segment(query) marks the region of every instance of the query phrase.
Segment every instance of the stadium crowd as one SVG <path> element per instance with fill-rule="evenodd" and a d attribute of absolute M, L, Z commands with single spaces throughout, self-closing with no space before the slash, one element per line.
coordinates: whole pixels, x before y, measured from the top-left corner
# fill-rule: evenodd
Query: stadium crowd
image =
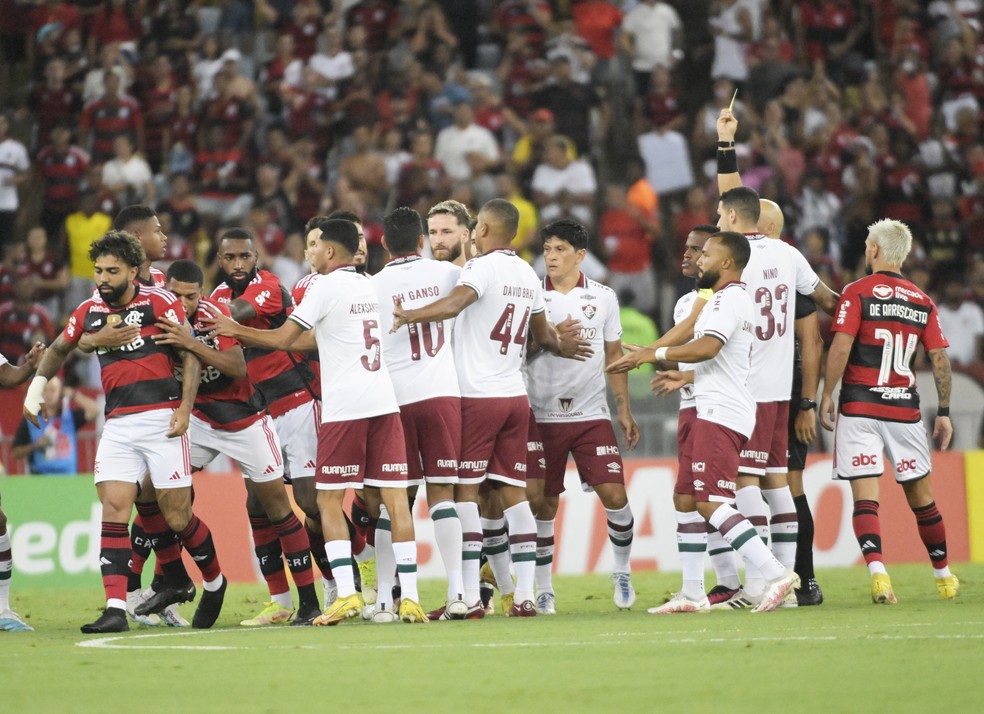
<path fill-rule="evenodd" d="M 792 336 L 785 301 L 793 288 L 833 316 L 839 289 L 875 265 L 917 291 L 929 331 L 913 330 L 897 378 L 906 381 L 916 340 L 923 340 L 939 389 L 941 418 L 949 430 L 949 336 L 954 364 L 979 370 L 984 339 L 983 10 L 978 1 L 723 0 L 712 2 L 2 2 L 3 99 L 16 108 L 0 117 L 0 346 L 10 362 L 38 368 L 25 399 L 24 456 L 45 452 L 48 414 L 81 425 L 95 412 L 80 395 L 74 411 L 55 375 L 70 355 L 69 390 L 101 384 L 107 407 L 95 472 L 103 511 L 101 562 L 108 609 L 82 632 L 117 632 L 136 621 L 187 624 L 173 606 L 197 594 L 180 558 L 182 546 L 202 571 L 203 591 L 194 627 L 211 627 L 226 587 L 209 529 L 192 511 L 191 474 L 221 453 L 237 461 L 247 481 L 248 510 L 256 554 L 273 599 L 249 625 L 286 621 L 294 615 L 284 564 L 298 587 L 297 624 L 332 624 L 360 613 L 365 561 L 379 556 L 377 618 L 421 621 L 481 617 L 479 557 L 489 558 L 481 582 L 495 583 L 515 617 L 556 611 L 549 578 L 559 478 L 571 453 L 608 514 L 618 608 L 634 603 L 628 560 L 633 529 L 602 371 L 609 370 L 618 423 L 630 447 L 638 440 L 624 372 L 642 362 L 713 363 L 696 368 L 699 440 L 708 450 L 693 457 L 692 492 L 678 504 L 678 534 L 718 533 L 747 560 L 745 587 L 720 585 L 717 605 L 774 609 L 823 602 L 810 565 L 801 587 L 795 522 L 802 519 L 784 475 L 790 387 L 784 378 L 733 397 L 721 384 L 744 385 L 750 353 L 760 382 L 773 361 L 791 379 Z M 677 341 L 623 357 L 618 302 L 668 329 L 692 276 L 676 268 L 703 230 L 699 287 L 716 292 L 711 323 L 738 339 Z M 447 607 L 426 614 L 417 601 L 411 482 L 425 482 L 448 576 Z M 881 556 L 873 473 L 841 471 L 856 493 L 855 528 L 873 578 L 874 602 L 895 602 Z M 745 290 L 728 291 L 754 254 L 783 305 L 775 346 L 749 350 L 752 312 Z M 945 600 L 960 584 L 948 569 L 943 523 L 924 472 L 903 481 Z M 406 393 L 393 355 L 440 352 L 453 317 L 458 386 L 433 394 L 437 379 Z M 455 432 L 446 400 L 460 401 L 461 457 L 422 438 L 415 476 L 414 434 L 430 434 L 437 412 L 447 433 Z M 709 609 L 702 580 L 687 580 L 681 594 L 653 613 Z M 591 360 L 565 399 L 552 380 L 564 360 Z M 544 305 L 541 289 L 589 321 L 601 312 L 605 335 Z M 367 502 L 342 513 L 353 459 Z M 903 440 L 928 471 L 927 445 L 915 446 L 921 426 L 888 437 Z M 757 418 L 716 422 L 699 409 L 757 410 Z M 415 288 L 392 277 L 402 266 L 443 286 Z M 141 590 L 141 569 L 151 550 L 159 557 L 153 585 Z M 519 373 L 527 339 L 548 354 Z M 816 381 L 805 382 L 798 410 L 816 410 Z M 709 498 L 696 472 L 724 475 Z M 324 575 L 325 613 L 314 590 L 312 564 Z M 282 475 L 291 482 L 304 522 L 289 508 Z M 822 410 L 840 377 L 830 362 Z M 843 333 L 850 300 L 842 300 L 834 332 Z M 852 312 L 853 333 L 834 340 L 869 339 Z M 574 401 L 592 413 L 565 425 Z M 201 386 L 174 376 L 202 367 Z M 527 445 L 541 443 L 539 477 Z M 136 490 L 147 467 L 154 490 Z M 499 356 L 479 357 L 493 339 Z"/>

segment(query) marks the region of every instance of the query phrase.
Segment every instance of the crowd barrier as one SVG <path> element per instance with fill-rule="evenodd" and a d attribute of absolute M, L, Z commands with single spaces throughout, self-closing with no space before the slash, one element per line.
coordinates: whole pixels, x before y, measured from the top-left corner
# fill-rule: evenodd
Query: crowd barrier
<path fill-rule="evenodd" d="M 96 586 L 98 576 L 100 510 L 91 478 L 8 477 L 0 480 L 4 508 L 8 514 L 18 587 Z M 636 522 L 632 564 L 635 570 L 677 570 L 679 566 L 671 493 L 677 466 L 673 459 L 628 459 L 625 464 L 627 487 Z M 984 562 L 984 451 L 934 453 L 933 493 L 945 519 L 951 560 Z M 249 528 L 244 506 L 246 492 L 239 473 L 204 472 L 195 476 L 195 509 L 211 527 L 224 571 L 233 582 L 254 582 L 260 580 L 252 552 Z M 567 491 L 562 497 L 556 527 L 555 571 L 560 574 L 609 573 L 612 565 L 604 511 L 596 496 L 582 492 L 572 464 L 566 477 Z M 816 523 L 815 558 L 817 567 L 857 565 L 862 562 L 851 526 L 852 504 L 848 485 L 830 480 L 831 456 L 814 454 L 809 460 L 804 480 Z M 882 478 L 881 513 L 886 563 L 926 563 L 927 557 L 901 489 L 888 473 Z M 421 497 L 414 506 L 420 574 L 424 577 L 440 577 L 443 572 L 425 499 Z M 196 572 L 189 561 L 189 572 Z"/>

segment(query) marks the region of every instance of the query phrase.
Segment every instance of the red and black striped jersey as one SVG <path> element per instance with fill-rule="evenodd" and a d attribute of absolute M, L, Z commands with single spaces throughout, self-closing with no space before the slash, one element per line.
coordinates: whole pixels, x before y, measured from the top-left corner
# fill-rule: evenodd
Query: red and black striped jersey
<path fill-rule="evenodd" d="M 53 146 L 45 146 L 36 159 L 37 172 L 43 177 L 45 183 L 44 196 L 45 210 L 67 212 L 74 210 L 77 206 L 82 183 L 90 164 L 89 155 L 78 146 L 71 146 L 63 153 L 59 153 Z"/>
<path fill-rule="evenodd" d="M 215 428 L 225 431 L 239 431 L 260 419 L 265 414 L 262 399 L 254 390 L 249 378 L 235 379 L 220 372 L 214 367 L 202 364 L 201 381 L 194 405 L 194 414 Z M 208 347 L 218 350 L 230 350 L 240 345 L 236 339 L 222 336 L 208 337 L 209 326 L 202 321 L 203 316 L 219 313 L 231 317 L 229 308 L 223 304 L 203 297 L 195 313 L 189 317 L 195 337 Z"/>
<path fill-rule="evenodd" d="M 269 414 L 273 417 L 279 416 L 315 398 L 312 385 L 314 378 L 306 356 L 303 352 L 288 352 L 247 346 L 244 350 L 250 380 L 263 398 Z M 253 308 L 255 316 L 241 323 L 246 326 L 258 329 L 275 329 L 283 324 L 293 304 L 290 295 L 275 275 L 261 269 L 241 294 L 235 294 L 227 282 L 222 283 L 212 293 L 211 300 L 229 305 L 233 300 L 242 300 Z"/>
<path fill-rule="evenodd" d="M 95 161 L 102 162 L 113 158 L 113 143 L 116 137 L 122 135 L 130 135 L 133 139 L 144 124 L 140 106 L 131 96 L 120 96 L 114 103 L 102 98 L 95 100 L 85 106 L 80 121 L 81 128 L 85 131 L 92 129 L 91 153 Z"/>
<path fill-rule="evenodd" d="M 167 281 L 165 272 L 151 266 L 149 269 L 150 275 L 150 281 L 144 281 L 138 274 L 137 281 L 143 285 L 149 287 L 164 289 Z"/>
<path fill-rule="evenodd" d="M 291 292 L 293 304 L 288 311 L 288 315 L 292 312 L 295 306 L 300 305 L 309 289 L 321 276 L 319 273 L 310 273 L 297 281 Z M 312 388 L 319 399 L 321 395 L 320 372 L 320 363 L 317 349 L 307 353 L 310 367 L 313 374 Z"/>
<path fill-rule="evenodd" d="M 132 300 L 124 306 L 118 307 L 109 306 L 97 295 L 85 301 L 72 313 L 63 332 L 65 339 L 75 346 L 84 333 L 96 332 L 108 324 L 122 324 L 138 326 L 141 334 L 128 345 L 116 348 L 96 348 L 101 369 L 102 386 L 106 397 L 105 413 L 108 418 L 138 412 L 175 407 L 180 403 L 182 391 L 180 383 L 175 376 L 176 352 L 169 346 L 160 345 L 151 338 L 162 331 L 155 324 L 162 316 L 182 325 L 186 316 L 180 301 L 172 294 L 166 291 L 135 284 L 136 291 Z"/>
<path fill-rule="evenodd" d="M 928 351 L 949 347 L 942 331 L 936 306 L 924 292 L 897 273 L 879 272 L 856 281 L 846 287 L 840 299 L 832 329 L 855 337 L 844 375 L 840 396 L 840 411 L 844 414 L 891 421 L 914 423 L 920 420 L 919 399 L 912 364 L 919 343 Z"/>

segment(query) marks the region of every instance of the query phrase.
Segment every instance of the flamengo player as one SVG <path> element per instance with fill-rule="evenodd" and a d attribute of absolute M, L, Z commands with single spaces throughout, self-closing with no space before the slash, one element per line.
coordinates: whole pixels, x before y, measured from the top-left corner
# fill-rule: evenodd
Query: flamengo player
<path fill-rule="evenodd" d="M 7 520 L 6 515 L 0 506 L 0 631 L 33 631 L 10 606 L 9 594 L 12 566 L 12 555 L 10 541 L 7 529 Z M 27 354 L 25 364 L 18 367 L 11 365 L 4 356 L 0 353 L 0 387 L 11 387 L 21 384 L 30 378 L 43 355 L 45 350 L 44 346 L 37 342 Z"/>
<path fill-rule="evenodd" d="M 592 354 L 586 342 L 577 335 L 579 323 L 568 319 L 556 329 L 546 319 L 542 288 L 532 268 L 509 248 L 518 228 L 518 210 L 506 200 L 495 199 L 482 206 L 474 235 L 480 256 L 468 261 L 450 295 L 419 309 L 408 310 L 398 303 L 394 310 L 394 331 L 407 324 L 431 323 L 455 318 L 453 347 L 462 399 L 462 444 L 455 498 L 463 532 L 463 571 L 465 598 L 470 614 L 482 608 L 479 596 L 479 559 L 483 539 L 478 504 L 480 485 L 488 478 L 500 491 L 508 525 L 510 548 L 517 578 L 514 600 L 508 616 L 535 616 L 534 591 L 536 525 L 525 494 L 529 403 L 521 372 L 529 328 L 539 347 L 563 356 L 585 358 Z"/>
<path fill-rule="evenodd" d="M 295 500 L 306 516 L 305 523 L 312 551 L 324 574 L 328 567 L 322 557 L 321 530 L 313 480 L 317 448 L 317 429 L 320 407 L 319 395 L 314 391 L 315 380 L 304 352 L 282 351 L 244 344 L 249 380 L 263 399 L 286 456 Z M 276 328 L 283 324 L 292 305 L 291 297 L 275 275 L 257 267 L 258 256 L 252 234 L 243 228 L 232 228 L 225 231 L 219 242 L 218 261 L 227 279 L 212 292 L 211 300 L 228 305 L 233 319 L 244 325 L 261 330 Z M 278 537 L 261 504 L 251 494 L 247 502 L 254 545 L 268 544 L 267 557 L 260 563 L 264 574 L 279 579 L 281 600 L 290 597 L 282 561 L 276 556 Z M 257 617 L 275 617 L 279 615 L 265 608 Z"/>
<path fill-rule="evenodd" d="M 326 399 L 318 435 L 317 499 L 326 542 L 325 550 L 338 587 L 338 597 L 313 624 L 332 625 L 361 613 L 362 604 L 355 588 L 350 538 L 342 507 L 345 488 L 376 487 L 382 502 L 381 511 L 390 520 L 395 561 L 403 596 L 399 615 L 407 622 L 426 622 L 426 615 L 418 603 L 414 531 L 406 496 L 407 470 L 404 435 L 392 386 L 380 349 L 378 302 L 367 277 L 357 274 L 351 261 L 360 241 L 355 226 L 347 220 L 330 220 L 321 223 L 321 251 L 307 251 L 314 266 L 322 275 L 284 324 L 273 330 L 250 329 L 224 317 L 215 317 L 215 333 L 235 337 L 243 343 L 273 349 L 308 349 L 316 342 L 320 357 L 322 389 Z M 314 339 L 301 333 L 314 329 Z"/>
<path fill-rule="evenodd" d="M 435 537 L 448 578 L 446 605 L 429 617 L 433 619 L 463 619 L 467 613 L 462 577 L 462 528 L 454 503 L 454 487 L 458 480 L 458 460 L 461 436 L 460 393 L 451 342 L 452 321 L 448 320 L 410 325 L 406 331 L 391 332 L 393 320 L 391 311 L 380 307 L 380 327 L 386 364 L 392 379 L 407 444 L 409 479 L 412 487 L 425 483 L 430 515 L 434 523 Z M 414 209 L 398 208 L 385 218 L 383 244 L 393 258 L 370 280 L 382 307 L 400 303 L 408 307 L 426 304 L 450 294 L 462 270 L 450 262 L 423 259 L 419 256 L 423 246 L 422 220 Z M 392 567 L 378 559 L 379 600 L 388 597 Z M 376 539 L 389 537 L 384 530 L 377 528 Z"/>
<path fill-rule="evenodd" d="M 542 441 L 546 468 L 540 478 L 528 473 L 527 490 L 537 526 L 537 611 L 542 614 L 556 613 L 551 574 L 555 520 L 569 455 L 573 456 L 582 482 L 592 486 L 606 510 L 608 531 L 614 554 L 613 580 L 615 605 L 621 609 L 632 607 L 636 596 L 631 582 L 630 559 L 634 522 L 625 489 L 623 467 L 607 401 L 604 366 L 623 356 L 618 300 L 612 289 L 586 278 L 579 269 L 588 246 L 588 236 L 583 226 L 573 220 L 560 220 L 541 229 L 547 275 L 543 285 L 548 319 L 556 324 L 575 314 L 581 321 L 580 335 L 589 342 L 594 354 L 584 362 L 568 361 L 551 354 L 532 354 L 527 366 L 529 398 Z M 609 379 L 618 409 L 617 418 L 628 448 L 633 449 L 639 441 L 639 431 L 630 409 L 626 374 L 613 374 Z"/>
<path fill-rule="evenodd" d="M 194 354 L 202 363 L 201 380 L 190 425 L 192 470 L 201 470 L 220 453 L 228 455 L 238 464 L 247 482 L 247 491 L 260 503 L 279 541 L 273 558 L 279 565 L 283 553 L 298 589 L 299 605 L 293 625 L 308 625 L 321 612 L 314 587 L 308 539 L 291 507 L 283 480 L 283 466 L 280 443 L 260 399 L 247 379 L 247 368 L 242 349 L 235 340 L 224 337 L 209 338 L 202 317 L 212 314 L 230 314 L 226 305 L 201 297 L 204 277 L 200 268 L 192 261 L 180 260 L 170 265 L 167 276 L 167 289 L 179 298 L 193 327 L 193 335 L 165 317 L 157 323 L 164 333 L 153 338 L 160 344 L 167 344 Z M 288 621 L 294 612 L 282 565 L 279 573 L 265 573 L 272 599 L 264 613 L 240 624 L 251 626 L 274 624 Z M 269 555 L 271 543 L 255 543 L 257 561 L 264 565 Z"/>
<path fill-rule="evenodd" d="M 931 459 L 925 429 L 921 423 L 919 400 L 912 364 L 918 345 L 922 344 L 930 359 L 940 403 L 932 435 L 945 450 L 953 434 L 948 410 L 951 391 L 951 369 L 935 303 L 916 286 L 902 277 L 900 268 L 911 250 L 912 236 L 905 223 L 885 219 L 871 225 L 865 244 L 865 264 L 872 274 L 847 286 L 841 298 L 833 327 L 835 335 L 828 355 L 820 413 L 822 426 L 832 431 L 835 413 L 833 390 L 843 376 L 836 421 L 834 477 L 850 481 L 854 502 L 853 527 L 871 576 L 871 596 L 874 603 L 896 604 L 896 598 L 882 558 L 880 521 L 878 515 L 879 479 L 883 471 L 883 453 L 887 453 L 896 481 L 901 484 L 932 563 L 938 594 L 944 601 L 957 597 L 960 582 L 949 570 L 944 521 L 931 494 Z"/>
<path fill-rule="evenodd" d="M 210 628 L 220 612 L 226 586 L 208 527 L 192 512 L 188 425 L 199 382 L 189 379 L 182 386 L 173 375 L 177 359 L 171 348 L 158 345 L 151 337 L 161 332 L 155 323 L 163 317 L 182 325 L 186 317 L 180 302 L 168 292 L 135 284 L 136 274 L 145 257 L 138 241 L 129 234 L 111 230 L 90 247 L 99 295 L 83 302 L 72 314 L 63 333 L 51 344 L 25 397 L 24 415 L 37 426 L 37 415 L 43 407 L 42 389 L 75 347 L 83 333 L 96 331 L 108 323 L 139 328 L 133 341 L 119 348 L 98 350 L 106 402 L 107 419 L 98 446 L 94 470 L 96 486 L 102 506 L 102 531 L 100 557 L 107 607 L 101 618 L 81 628 L 84 633 L 120 632 L 128 629 L 125 610 L 130 545 L 127 525 L 140 484 L 149 470 L 165 523 L 158 527 L 175 531 L 203 574 L 205 591 L 193 619 L 193 627 Z M 196 374 L 201 366 L 193 354 L 185 352 L 179 356 L 184 373 Z M 167 564 L 181 558 L 176 544 L 157 552 L 167 573 Z M 161 603 L 161 607 L 194 597 L 194 586 L 189 590 L 171 590 L 177 599 Z"/>
<path fill-rule="evenodd" d="M 750 255 L 749 240 L 736 232 L 722 232 L 706 239 L 698 265 L 700 272 L 697 288 L 714 290 L 714 295 L 698 317 L 692 341 L 683 346 L 657 348 L 656 360 L 694 363 L 694 390 L 697 412 L 690 437 L 699 448 L 692 452 L 691 474 L 697 513 L 721 534 L 727 542 L 762 573 L 768 582 L 755 612 L 771 611 L 778 607 L 798 582 L 796 574 L 782 565 L 758 537 L 749 521 L 732 506 L 741 447 L 751 434 L 755 425 L 756 404 L 747 385 L 752 361 L 754 306 L 740 279 Z M 655 614 L 707 611 L 711 606 L 704 593 L 703 568 L 685 575 L 682 590 L 667 603 L 648 612 Z"/>

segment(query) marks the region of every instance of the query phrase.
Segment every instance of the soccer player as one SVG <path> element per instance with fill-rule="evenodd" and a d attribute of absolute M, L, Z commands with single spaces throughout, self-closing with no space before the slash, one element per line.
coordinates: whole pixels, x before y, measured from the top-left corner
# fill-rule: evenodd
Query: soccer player
<path fill-rule="evenodd" d="M 939 403 L 932 436 L 942 450 L 948 448 L 953 432 L 949 411 L 952 378 L 950 364 L 936 306 L 926 294 L 902 276 L 901 267 L 911 250 L 912 236 L 906 224 L 888 219 L 871 224 L 865 244 L 865 264 L 871 274 L 846 287 L 839 303 L 833 329 L 835 336 L 828 354 L 820 412 L 822 427 L 833 431 L 836 415 L 834 477 L 850 482 L 854 503 L 853 522 L 855 534 L 871 576 L 871 596 L 874 603 L 893 604 L 897 602 L 882 556 L 879 508 L 879 479 L 883 470 L 883 453 L 887 455 L 897 482 L 901 484 L 932 564 L 938 595 L 946 601 L 956 598 L 961 583 L 949 570 L 944 520 L 935 503 L 930 483 L 931 460 L 926 432 L 922 424 L 912 363 L 919 343 L 930 357 Z M 833 391 L 843 377 L 838 407 L 834 406 Z"/>
<path fill-rule="evenodd" d="M 12 554 L 10 541 L 7 529 L 7 518 L 2 508 L 2 499 L 0 499 L 0 631 L 33 631 L 32 627 L 24 622 L 18 614 L 11 609 L 9 596 L 12 566 Z M 12 387 L 23 383 L 31 377 L 45 352 L 44 346 L 37 342 L 27 354 L 25 363 L 17 368 L 11 365 L 4 356 L 0 353 L 0 387 Z"/>
<path fill-rule="evenodd" d="M 471 255 L 471 218 L 467 208 L 456 200 L 446 200 L 434 205 L 427 213 L 427 227 L 430 247 L 434 260 L 451 262 L 459 267 L 463 267 Z"/>
<path fill-rule="evenodd" d="M 367 273 L 368 263 L 368 246 L 362 220 L 355 212 L 346 210 L 337 210 L 329 214 L 328 218 L 333 219 L 347 220 L 351 222 L 355 225 L 358 232 L 359 240 L 359 246 L 353 258 L 353 263 L 358 273 L 363 274 Z"/>
<path fill-rule="evenodd" d="M 618 300 L 613 290 L 585 277 L 579 267 L 587 251 L 588 234 L 582 225 L 572 220 L 560 220 L 543 227 L 541 234 L 547 275 L 543 283 L 548 319 L 556 324 L 575 314 L 581 322 L 580 334 L 591 346 L 593 357 L 583 362 L 565 360 L 552 354 L 532 353 L 527 368 L 530 401 L 543 445 L 545 468 L 542 479 L 528 472 L 527 491 L 536 522 L 538 547 L 536 573 L 537 609 L 540 614 L 555 614 L 556 610 L 551 574 L 555 520 L 569 455 L 573 456 L 582 482 L 593 488 L 606 510 L 608 531 L 614 554 L 614 601 L 619 610 L 631 607 L 636 597 L 629 570 L 634 523 L 624 484 L 623 466 L 607 401 L 604 366 L 622 357 L 621 331 Z M 617 419 L 627 446 L 633 450 L 639 441 L 639 431 L 630 409 L 627 375 L 619 373 L 608 378 L 617 404 Z"/>
<path fill-rule="evenodd" d="M 285 454 L 296 503 L 306 515 L 305 524 L 314 558 L 323 574 L 329 571 L 323 548 L 314 480 L 320 400 L 315 390 L 315 381 L 305 354 L 300 351 L 284 351 L 243 343 L 249 380 L 263 399 Z M 258 255 L 252 234 L 243 228 L 230 228 L 225 231 L 219 241 L 218 259 L 226 280 L 211 293 L 211 300 L 228 305 L 233 319 L 245 326 L 266 330 L 278 327 L 286 321 L 292 302 L 290 295 L 274 274 L 257 268 Z M 272 544 L 261 566 L 265 574 L 282 577 L 284 566 L 278 555 L 279 539 L 261 504 L 251 494 L 247 505 L 254 544 Z M 286 593 L 286 578 L 280 582 Z"/>
<path fill-rule="evenodd" d="M 706 239 L 698 265 L 700 272 L 697 288 L 715 290 L 707 309 L 701 311 L 694 329 L 694 339 L 683 346 L 657 348 L 655 357 L 660 361 L 694 363 L 694 391 L 697 413 L 690 438 L 701 447 L 693 451 L 690 469 L 697 514 L 720 532 L 724 539 L 766 578 L 766 585 L 755 612 L 775 610 L 799 581 L 795 573 L 783 566 L 756 535 L 751 523 L 732 506 L 741 450 L 756 426 L 756 404 L 748 385 L 753 359 L 753 302 L 740 281 L 750 258 L 751 250 L 748 239 L 736 232 L 724 231 Z M 704 591 L 703 568 L 685 572 L 682 591 L 664 605 L 648 610 L 654 614 L 707 611 L 711 607 Z M 694 527 L 694 537 L 700 535 Z"/>
<path fill-rule="evenodd" d="M 247 490 L 263 510 L 258 516 L 270 521 L 280 547 L 272 550 L 269 542 L 254 543 L 257 560 L 264 567 L 269 558 L 280 564 L 284 555 L 298 591 L 299 604 L 292 625 L 308 625 L 321 612 L 313 583 L 309 541 L 291 507 L 283 481 L 283 464 L 280 443 L 261 399 L 247 379 L 247 368 L 242 348 L 235 340 L 224 337 L 209 338 L 203 316 L 216 313 L 229 314 L 228 306 L 202 297 L 204 275 L 193 261 L 179 260 L 171 265 L 167 274 L 167 289 L 180 299 L 193 330 L 191 335 L 181 326 L 163 317 L 158 324 L 163 334 L 153 336 L 156 341 L 194 354 L 202 364 L 201 381 L 190 423 L 191 470 L 200 471 L 220 453 L 230 456 L 239 466 L 246 480 Z M 263 570 L 271 596 L 266 608 L 256 617 L 240 622 L 247 627 L 288 622 L 295 611 L 282 567 L 278 574 Z"/>
<path fill-rule="evenodd" d="M 569 318 L 555 328 L 546 319 L 542 288 L 532 268 L 509 248 L 518 228 L 519 211 L 506 200 L 495 199 L 485 204 L 479 213 L 475 240 L 480 256 L 468 262 L 451 294 L 423 307 L 408 310 L 399 303 L 394 308 L 394 331 L 405 325 L 436 322 L 455 318 L 453 349 L 462 396 L 462 444 L 455 498 L 463 532 L 463 573 L 465 598 L 470 614 L 482 608 L 479 595 L 479 562 L 482 539 L 478 502 L 480 485 L 488 478 L 499 489 L 508 526 L 510 549 L 517 579 L 513 603 L 507 615 L 535 617 L 534 588 L 536 525 L 525 493 L 529 403 L 521 372 L 529 329 L 540 348 L 565 356 L 585 359 L 592 353 L 586 341 L 577 334 L 579 323 Z"/>
<path fill-rule="evenodd" d="M 165 274 L 152 266 L 152 263 L 163 259 L 166 254 L 167 237 L 163 232 L 158 215 L 151 207 L 140 204 L 123 207 L 114 220 L 113 228 L 118 231 L 124 231 L 136 237 L 144 249 L 145 259 L 138 272 L 137 281 L 148 287 L 163 287 L 166 281 Z"/>
<path fill-rule="evenodd" d="M 445 606 L 430 614 L 431 619 L 463 619 L 467 612 L 462 577 L 462 528 L 454 503 L 454 488 L 458 480 L 458 459 L 461 437 L 461 415 L 460 392 L 451 344 L 452 320 L 446 320 L 410 325 L 406 331 L 391 332 L 393 320 L 391 310 L 380 308 L 380 323 L 383 354 L 392 379 L 406 440 L 410 485 L 425 484 L 430 515 L 434 523 L 435 537 L 447 576 L 447 596 Z M 424 238 L 421 218 L 415 210 L 403 206 L 385 217 L 383 243 L 392 258 L 370 281 L 382 307 L 398 303 L 411 308 L 450 295 L 462 271 L 452 263 L 423 259 L 420 255 Z M 391 586 L 393 567 L 380 557 L 377 561 L 380 600 L 384 599 Z M 386 530 L 377 528 L 376 541 L 391 537 Z"/>
<path fill-rule="evenodd" d="M 322 275 L 285 323 L 274 329 L 262 330 L 243 326 L 223 316 L 214 316 L 214 333 L 238 338 L 244 345 L 283 350 L 311 349 L 315 343 L 319 352 L 324 403 L 318 435 L 317 499 L 326 543 L 325 550 L 338 587 L 338 598 L 314 621 L 315 625 L 332 625 L 362 613 L 362 602 L 356 591 L 349 534 L 342 508 L 345 489 L 363 486 L 378 489 L 382 527 L 389 527 L 392 534 L 392 547 L 403 596 L 398 615 L 407 622 L 426 622 L 426 616 L 418 602 L 414 531 L 406 496 L 407 472 L 405 441 L 392 384 L 380 351 L 378 301 L 367 278 L 356 273 L 351 261 L 359 243 L 357 230 L 350 221 L 334 219 L 321 223 L 321 244 L 316 251 L 308 250 L 314 266 Z M 313 340 L 308 332 L 315 329 Z"/>
<path fill-rule="evenodd" d="M 172 294 L 134 282 L 145 255 L 137 239 L 126 233 L 111 230 L 89 248 L 99 295 L 84 301 L 72 314 L 62 334 L 50 346 L 27 393 L 23 413 L 34 424 L 43 407 L 43 388 L 75 347 L 83 333 L 98 330 L 106 324 L 125 325 L 137 330 L 132 341 L 120 347 L 98 349 L 107 417 L 97 450 L 94 473 L 102 510 L 102 531 L 100 557 L 107 606 L 102 616 L 81 628 L 84 634 L 127 631 L 125 604 L 131 550 L 127 525 L 140 484 L 149 470 L 161 512 L 160 523 L 148 524 L 158 532 L 173 530 L 202 572 L 205 590 L 193 619 L 193 627 L 210 628 L 219 615 L 227 582 L 222 576 L 209 527 L 191 512 L 191 478 L 187 429 L 198 385 L 197 379 L 179 383 L 173 373 L 179 359 L 184 373 L 197 374 L 201 364 L 190 352 L 177 356 L 171 348 L 159 345 L 151 337 L 161 332 L 156 324 L 162 316 L 180 325 L 186 321 L 183 307 Z M 166 597 L 157 599 L 160 607 L 194 598 L 195 586 L 190 582 L 165 588 Z M 181 555 L 176 543 L 157 551 L 165 573 Z"/>

